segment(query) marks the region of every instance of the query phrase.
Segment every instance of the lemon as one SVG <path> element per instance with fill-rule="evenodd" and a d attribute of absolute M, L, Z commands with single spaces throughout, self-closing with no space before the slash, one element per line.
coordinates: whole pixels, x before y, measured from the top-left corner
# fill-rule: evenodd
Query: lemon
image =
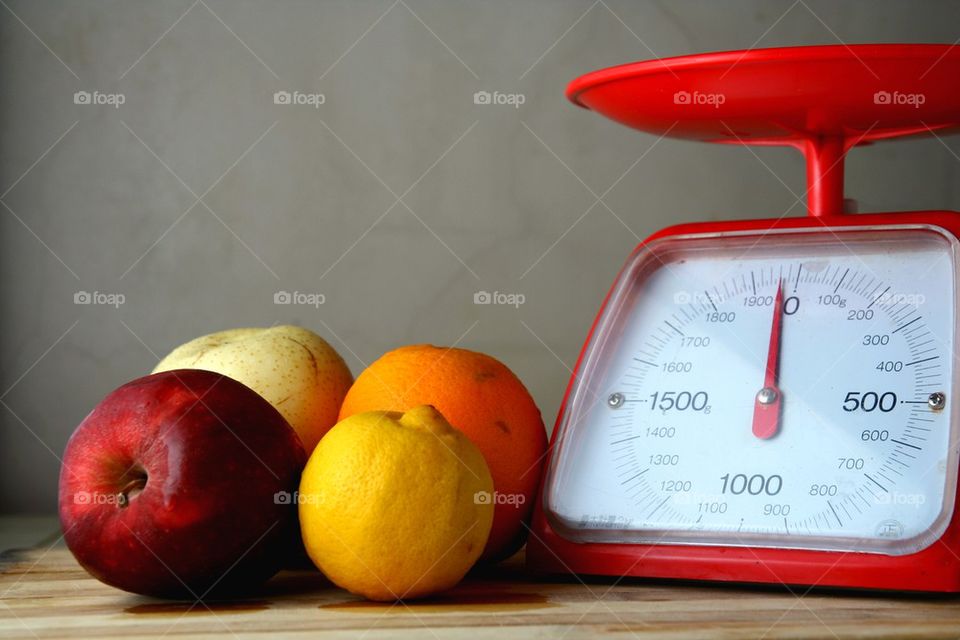
<path fill-rule="evenodd" d="M 301 479 L 298 502 L 303 541 L 311 560 L 336 585 L 372 600 L 388 601 L 426 596 L 453 587 L 475 563 L 487 541 L 493 520 L 492 477 L 484 459 L 477 447 L 431 406 L 423 405 L 404 412 L 369 412 L 356 414 L 338 423 L 325 435 L 311 455 Z"/>

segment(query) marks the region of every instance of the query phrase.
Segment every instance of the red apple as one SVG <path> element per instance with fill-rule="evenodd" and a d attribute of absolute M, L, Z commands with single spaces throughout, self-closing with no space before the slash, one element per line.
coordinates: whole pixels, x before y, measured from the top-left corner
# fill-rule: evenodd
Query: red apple
<path fill-rule="evenodd" d="M 103 582 L 128 591 L 148 595 L 199 599 L 214 594 L 243 591 L 271 577 L 285 560 L 297 522 L 295 500 L 288 499 L 296 489 L 306 456 L 298 436 L 275 408 L 250 388 L 220 374 L 199 370 L 175 370 L 139 378 L 113 391 L 83 420 L 67 444 L 60 476 L 59 514 L 67 545 L 82 566 Z"/>

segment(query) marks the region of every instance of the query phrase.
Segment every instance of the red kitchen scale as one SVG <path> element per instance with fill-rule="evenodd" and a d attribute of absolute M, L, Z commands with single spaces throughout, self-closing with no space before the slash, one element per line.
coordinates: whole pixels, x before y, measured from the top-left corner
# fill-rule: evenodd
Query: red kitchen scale
<path fill-rule="evenodd" d="M 854 215 L 843 203 L 843 159 L 849 149 L 900 135 L 946 135 L 960 129 L 960 48 L 943 45 L 877 44 L 782 48 L 696 55 L 634 63 L 593 72 L 571 82 L 566 94 L 573 102 L 630 127 L 656 135 L 732 144 L 794 146 L 807 156 L 807 217 L 680 224 L 654 233 L 630 255 L 605 300 L 580 355 L 558 417 L 528 545 L 528 562 L 536 571 L 732 582 L 944 592 L 960 592 L 960 513 L 957 487 L 960 426 L 957 347 L 960 214 L 946 210 Z"/>

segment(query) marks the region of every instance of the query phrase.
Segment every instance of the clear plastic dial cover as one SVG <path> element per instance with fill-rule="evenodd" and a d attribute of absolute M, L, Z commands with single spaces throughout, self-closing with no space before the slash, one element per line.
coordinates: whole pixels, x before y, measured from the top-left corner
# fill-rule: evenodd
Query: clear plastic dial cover
<path fill-rule="evenodd" d="M 586 352 L 559 425 L 557 446 L 544 493 L 546 515 L 560 535 L 580 542 L 706 544 L 863 551 L 896 555 L 914 552 L 936 542 L 952 516 L 957 480 L 957 418 L 954 377 L 957 242 L 945 232 L 928 227 L 828 229 L 814 233 L 722 234 L 666 238 L 634 253 L 622 272 Z M 781 313 L 775 389 L 781 403 L 774 436 L 758 437 L 752 428 L 766 378 L 775 311 Z"/>

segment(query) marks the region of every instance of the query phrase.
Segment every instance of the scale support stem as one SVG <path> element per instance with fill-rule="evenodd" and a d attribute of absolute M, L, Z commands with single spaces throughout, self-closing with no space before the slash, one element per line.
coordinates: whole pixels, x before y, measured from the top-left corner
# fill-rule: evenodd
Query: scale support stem
<path fill-rule="evenodd" d="M 808 214 L 813 217 L 839 215 L 844 214 L 844 160 L 846 152 L 846 139 L 841 136 L 825 136 L 807 139 L 801 148 L 806 157 L 807 173 L 807 198 Z"/>

